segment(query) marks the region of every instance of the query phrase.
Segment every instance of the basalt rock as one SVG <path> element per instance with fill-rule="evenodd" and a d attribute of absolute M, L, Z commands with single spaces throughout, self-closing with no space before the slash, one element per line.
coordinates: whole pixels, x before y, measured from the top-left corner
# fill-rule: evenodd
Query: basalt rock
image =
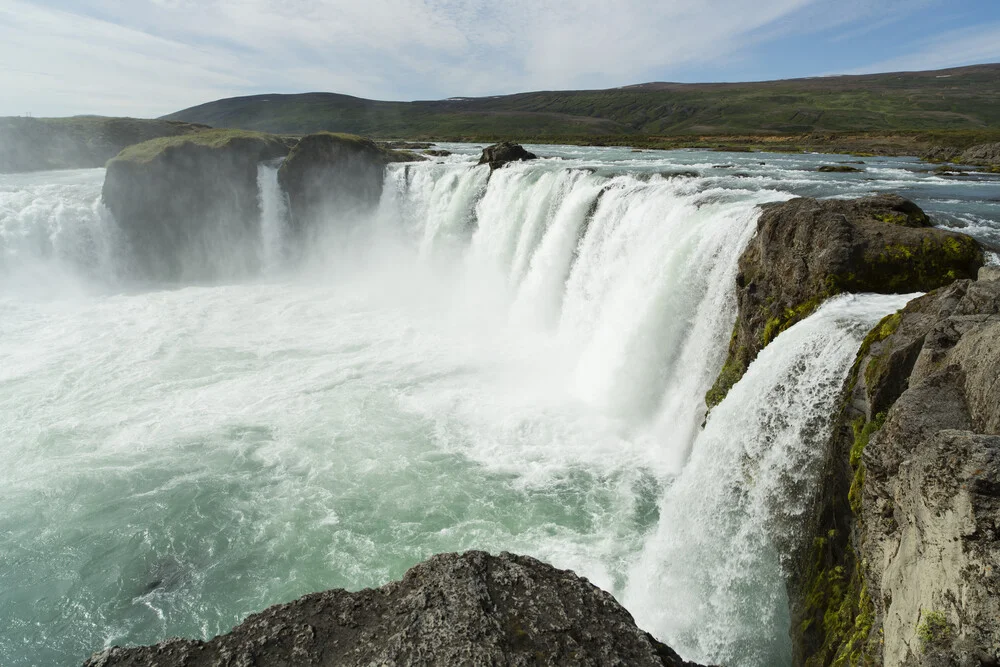
<path fill-rule="evenodd" d="M 259 262 L 258 250 L 248 239 L 256 238 L 259 222 L 257 177 L 259 162 L 281 157 L 288 153 L 290 141 L 273 135 L 235 130 L 208 130 L 194 134 L 153 140 L 128 147 L 108 163 L 103 192 L 103 200 L 113 214 L 129 246 L 134 270 L 140 277 L 157 280 L 213 279 L 223 257 L 230 275 L 253 272 Z"/>
<path fill-rule="evenodd" d="M 845 292 L 905 293 L 931 290 L 963 278 L 974 278 L 984 260 L 983 251 L 976 241 L 965 235 L 932 228 L 930 220 L 916 204 L 896 195 L 882 195 L 854 200 L 818 200 L 806 197 L 764 206 L 757 225 L 757 233 L 741 257 L 737 282 L 738 314 L 725 365 L 706 399 L 710 408 L 719 403 L 761 350 L 784 330 L 813 312 L 828 297 Z"/>
<path fill-rule="evenodd" d="M 498 556 L 473 551 L 462 554 L 441 554 L 409 570 L 401 581 L 352 593 L 340 589 L 313 594 L 251 616 L 229 633 L 207 641 L 173 639 L 148 647 L 108 649 L 89 658 L 84 667 L 220 667 L 234 665 L 323 665 L 342 667 L 377 665 L 477 665 L 518 666 L 557 665 L 692 667 L 673 651 L 638 628 L 629 614 L 608 594 L 569 571 L 559 570 L 532 558 L 504 553 Z"/>
<path fill-rule="evenodd" d="M 789 587 L 796 665 L 865 664 L 940 666 L 1000 665 L 1000 474 L 1000 283 L 985 269 L 979 281 L 962 280 L 910 302 L 902 311 L 884 318 L 866 338 L 846 383 L 819 497 L 814 536 Z"/>
<path fill-rule="evenodd" d="M 511 162 L 537 159 L 536 155 L 527 151 L 521 145 L 505 141 L 487 147 L 483 149 L 482 155 L 478 163 L 479 165 L 488 164 L 491 170 L 496 170 Z"/>
<path fill-rule="evenodd" d="M 353 223 L 356 218 L 369 212 L 376 206 L 381 196 L 386 163 L 417 161 L 426 159 L 410 152 L 388 149 L 369 139 L 354 135 L 323 132 L 306 136 L 299 141 L 279 170 L 279 183 L 288 197 L 290 220 L 293 228 L 303 231 L 320 222 Z"/>

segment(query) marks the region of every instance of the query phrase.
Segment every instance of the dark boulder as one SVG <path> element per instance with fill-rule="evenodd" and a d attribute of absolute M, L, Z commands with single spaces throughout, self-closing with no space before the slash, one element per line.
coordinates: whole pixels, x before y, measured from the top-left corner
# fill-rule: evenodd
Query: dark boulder
<path fill-rule="evenodd" d="M 864 170 L 845 164 L 841 164 L 839 165 L 824 165 L 819 167 L 817 171 L 825 173 L 856 173 L 864 171 Z"/>
<path fill-rule="evenodd" d="M 737 282 L 738 316 L 725 366 L 706 398 L 709 407 L 715 406 L 742 375 L 755 356 L 782 331 L 813 312 L 826 298 L 844 292 L 907 293 L 931 290 L 962 278 L 974 278 L 985 257 L 979 243 L 965 235 L 933 228 L 928 218 L 917 205 L 897 195 L 881 195 L 854 200 L 818 200 L 807 197 L 763 206 L 755 236 L 740 258 Z"/>
<path fill-rule="evenodd" d="M 559 665 L 690 667 L 675 652 L 635 626 L 632 616 L 610 595 L 569 571 L 559 570 L 532 558 L 504 553 L 498 556 L 472 551 L 464 554 L 440 554 L 410 569 L 400 581 L 352 593 L 340 589 L 312 594 L 251 616 L 230 632 L 207 641 L 172 639 L 150 647 L 108 649 L 93 656 L 84 667 L 202 667 L 228 665 L 323 665 L 342 667 L 377 665 L 501 665 L 518 666 Z"/>
<path fill-rule="evenodd" d="M 537 159 L 536 155 L 529 152 L 520 145 L 515 143 L 505 141 L 487 147 L 483 149 L 482 155 L 478 163 L 480 165 L 489 164 L 491 171 L 502 167 L 511 162 Z"/>
<path fill-rule="evenodd" d="M 276 136 L 236 130 L 209 130 L 183 136 L 156 139 L 128 147 L 108 163 L 103 190 L 103 200 L 114 216 L 128 245 L 134 271 L 138 277 L 156 280 L 207 279 L 255 271 L 259 262 L 256 240 L 259 223 L 257 176 L 260 162 L 287 155 L 289 141 Z"/>
<path fill-rule="evenodd" d="M 425 158 L 409 152 L 389 149 L 369 139 L 354 135 L 324 132 L 302 137 L 278 171 L 279 183 L 288 197 L 290 218 L 293 227 L 301 231 L 321 220 L 336 220 L 340 222 L 353 222 L 356 217 L 372 211 L 381 197 L 386 164 L 393 162 L 421 161 Z"/>

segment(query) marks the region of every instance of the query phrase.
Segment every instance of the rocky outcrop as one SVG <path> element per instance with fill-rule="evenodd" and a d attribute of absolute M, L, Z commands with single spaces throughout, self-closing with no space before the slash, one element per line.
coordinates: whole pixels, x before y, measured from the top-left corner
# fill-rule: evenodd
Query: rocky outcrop
<path fill-rule="evenodd" d="M 529 152 L 520 145 L 515 143 L 505 141 L 484 148 L 480 159 L 478 165 L 489 164 L 491 171 L 496 170 L 511 162 L 537 159 L 536 155 Z"/>
<path fill-rule="evenodd" d="M 972 146 L 961 153 L 958 157 L 956 161 L 966 164 L 991 167 L 1000 167 L 1000 143 L 991 143 Z"/>
<path fill-rule="evenodd" d="M 818 503 L 815 537 L 789 586 L 796 664 L 975 665 L 1000 665 L 1000 483 L 1000 284 L 997 272 L 985 267 L 978 281 L 962 280 L 923 296 L 880 322 L 865 340 L 847 382 Z"/>
<path fill-rule="evenodd" d="M 174 639 L 149 647 L 109 649 L 88 659 L 84 667 L 140 667 L 252 665 L 325 665 L 341 667 L 377 665 L 582 665 L 603 666 L 695 667 L 637 627 L 628 612 L 611 596 L 569 571 L 558 570 L 532 558 L 504 553 L 498 556 L 474 551 L 463 554 L 441 554 L 409 570 L 401 581 L 353 593 L 335 590 L 309 595 L 291 603 L 275 606 L 250 617 L 230 632 L 206 642 Z"/>
<path fill-rule="evenodd" d="M 107 161 L 130 145 L 161 137 L 180 136 L 209 129 L 208 126 L 174 121 L 120 118 L 86 117 L 54 118 L 0 117 L 0 173 L 19 172 L 42 170 L 103 167 Z"/>
<path fill-rule="evenodd" d="M 709 407 L 717 405 L 761 350 L 782 331 L 813 312 L 826 298 L 844 292 L 906 293 L 928 291 L 962 278 L 973 278 L 983 262 L 983 252 L 978 243 L 968 236 L 929 227 L 932 223 L 918 206 L 897 195 L 881 195 L 857 200 L 820 200 L 804 198 L 763 206 L 756 235 L 740 258 L 737 282 L 738 317 L 730 343 L 727 360 L 716 382 L 705 398 Z"/>
<path fill-rule="evenodd" d="M 259 222 L 257 175 L 259 162 L 284 156 L 289 151 L 288 142 L 276 136 L 235 130 L 211 130 L 186 136 L 156 139 L 129 147 L 108 163 L 103 192 L 103 200 L 113 214 L 129 246 L 135 272 L 139 277 L 156 280 L 210 279 L 215 277 L 223 259 L 232 273 L 253 272 L 259 259 L 256 246 L 247 241 L 256 239 Z"/>
<path fill-rule="evenodd" d="M 381 196 L 386 163 L 395 162 L 419 161 L 425 158 L 412 153 L 385 148 L 368 139 L 354 135 L 324 132 L 306 136 L 299 141 L 279 170 L 279 183 L 288 197 L 290 217 L 293 227 L 301 231 L 307 229 L 318 220 L 334 220 L 344 223 L 353 222 L 357 216 L 368 212 L 376 206 Z"/>

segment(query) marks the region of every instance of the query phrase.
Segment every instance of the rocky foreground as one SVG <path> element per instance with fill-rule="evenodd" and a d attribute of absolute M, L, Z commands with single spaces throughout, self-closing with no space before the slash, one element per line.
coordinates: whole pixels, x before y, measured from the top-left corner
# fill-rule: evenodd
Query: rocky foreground
<path fill-rule="evenodd" d="M 83 667 L 197 667 L 322 665 L 342 667 L 377 665 L 505 666 L 572 665 L 603 667 L 696 667 L 636 626 L 630 614 L 608 594 L 572 572 L 557 569 L 532 558 L 504 553 L 496 557 L 476 550 L 461 554 L 440 554 L 410 569 L 400 581 L 352 593 L 340 589 L 312 594 L 288 604 L 278 605 L 251 616 L 229 633 L 205 642 L 175 638 L 149 647 L 108 649 L 91 657 Z"/>

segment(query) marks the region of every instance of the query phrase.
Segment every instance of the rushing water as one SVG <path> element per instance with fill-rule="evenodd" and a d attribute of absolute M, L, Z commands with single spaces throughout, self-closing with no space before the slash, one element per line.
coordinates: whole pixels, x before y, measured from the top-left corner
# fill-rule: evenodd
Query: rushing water
<path fill-rule="evenodd" d="M 103 169 L 0 176 L 0 456 L 0 665 L 73 665 L 104 645 L 151 642 L 173 635 L 208 637 L 228 629 L 250 612 L 319 589 L 381 585 L 434 552 L 475 548 L 524 552 L 577 571 L 616 594 L 646 628 L 690 658 L 758 666 L 789 663 L 788 621 L 781 579 L 782 545 L 794 538 L 835 394 L 865 330 L 907 298 L 864 296 L 837 299 L 777 338 L 703 426 L 705 392 L 719 370 L 733 322 L 736 261 L 755 228 L 757 204 L 797 195 L 846 196 L 893 190 L 915 199 L 939 221 L 990 242 L 1000 241 L 1000 186 L 987 175 L 948 179 L 920 172 L 920 163 L 899 159 L 870 159 L 864 174 L 817 174 L 816 165 L 848 158 L 536 147 L 547 159 L 495 172 L 470 166 L 475 147 L 455 145 L 456 156 L 430 163 L 391 166 L 377 215 L 349 238 L 322 234 L 308 251 L 292 251 L 274 164 L 259 167 L 259 232 L 243 241 L 259 257 L 260 274 L 212 284 L 154 286 L 133 281 L 134 267 L 100 198 Z"/>

